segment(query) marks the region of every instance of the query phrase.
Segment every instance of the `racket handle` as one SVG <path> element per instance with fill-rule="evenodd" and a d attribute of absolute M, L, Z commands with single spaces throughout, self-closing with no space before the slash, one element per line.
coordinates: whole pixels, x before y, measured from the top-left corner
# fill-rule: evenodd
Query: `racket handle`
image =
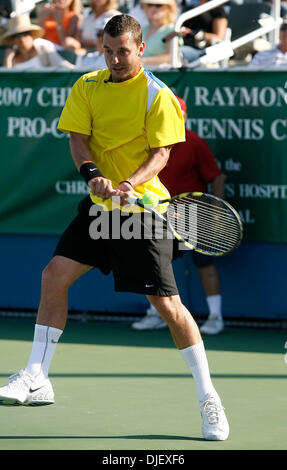
<path fill-rule="evenodd" d="M 127 198 L 127 202 L 130 204 L 133 204 L 143 208 L 145 208 L 145 207 L 140 198 L 134 196 L 130 196 Z"/>
<path fill-rule="evenodd" d="M 141 201 L 141 199 L 134 196 L 130 196 L 127 198 L 127 202 L 130 204 L 134 204 L 137 205 L 141 207 L 144 207 Z M 114 188 L 114 192 L 116 193 L 116 191 Z"/>
<path fill-rule="evenodd" d="M 127 199 L 127 200 L 129 204 L 133 204 L 138 205 L 139 200 L 140 199 L 134 196 L 129 196 Z"/>

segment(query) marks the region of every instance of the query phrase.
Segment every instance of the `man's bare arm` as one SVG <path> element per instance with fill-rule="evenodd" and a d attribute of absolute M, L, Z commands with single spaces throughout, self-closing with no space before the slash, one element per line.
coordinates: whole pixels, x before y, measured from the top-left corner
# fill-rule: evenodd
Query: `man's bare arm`
<path fill-rule="evenodd" d="M 152 148 L 150 151 L 150 155 L 148 159 L 131 175 L 130 175 L 128 179 L 131 183 L 134 188 L 142 184 L 151 179 L 161 171 L 165 166 L 169 158 L 170 152 L 173 146 L 168 146 L 166 147 Z"/>
<path fill-rule="evenodd" d="M 226 175 L 225 175 L 221 173 L 221 174 L 216 177 L 212 182 L 212 194 L 217 197 L 222 198 L 224 198 L 224 184 L 226 179 Z"/>
<path fill-rule="evenodd" d="M 83 163 L 92 162 L 93 160 L 92 154 L 89 147 L 89 142 L 90 136 L 83 134 L 71 132 L 70 135 L 70 148 L 72 157 L 78 171 Z"/>
<path fill-rule="evenodd" d="M 86 163 L 93 163 L 93 157 L 89 147 L 89 142 L 90 136 L 84 134 L 70 132 L 70 144 L 71 154 L 76 167 L 80 171 L 81 166 Z M 89 180 L 88 184 L 93 194 L 100 197 L 104 200 L 110 197 L 114 193 L 114 189 L 111 181 L 103 176 L 96 176 L 98 177 L 93 177 Z"/>
<path fill-rule="evenodd" d="M 125 193 L 126 197 L 127 197 L 133 193 L 133 189 L 151 179 L 161 171 L 167 163 L 172 146 L 164 147 L 152 148 L 148 159 L 131 175 L 127 179 L 132 184 L 122 183 L 116 188 L 116 193 L 121 196 Z M 70 132 L 70 144 L 71 154 L 76 167 L 80 171 L 81 166 L 86 163 L 93 163 L 93 158 L 89 146 L 89 142 L 90 136 L 88 135 Z M 103 176 L 101 177 L 91 178 L 88 183 L 93 194 L 100 197 L 104 200 L 109 198 L 113 195 L 115 190 L 112 186 L 112 182 Z"/>

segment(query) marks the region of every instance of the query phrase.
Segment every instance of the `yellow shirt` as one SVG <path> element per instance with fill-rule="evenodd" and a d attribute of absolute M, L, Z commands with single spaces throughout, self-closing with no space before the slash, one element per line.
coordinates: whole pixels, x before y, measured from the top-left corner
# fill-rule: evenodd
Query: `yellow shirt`
<path fill-rule="evenodd" d="M 127 179 L 133 173 L 149 158 L 151 148 L 156 148 L 171 145 L 185 140 L 184 122 L 180 106 L 175 96 L 168 87 L 151 73 L 141 68 L 136 76 L 126 81 L 114 83 L 108 81 L 111 72 L 107 69 L 91 72 L 80 77 L 74 85 L 63 110 L 57 128 L 65 133 L 76 132 L 91 136 L 89 144 L 93 159 L 103 176 L 111 180 L 114 188 L 122 181 Z M 156 175 L 152 179 L 135 188 L 135 195 L 141 197 L 147 191 L 153 191 L 162 199 L 169 198 L 169 193 Z M 91 194 L 92 202 L 106 206 L 109 211 L 112 207 L 110 199 L 103 203 L 102 199 Z"/>

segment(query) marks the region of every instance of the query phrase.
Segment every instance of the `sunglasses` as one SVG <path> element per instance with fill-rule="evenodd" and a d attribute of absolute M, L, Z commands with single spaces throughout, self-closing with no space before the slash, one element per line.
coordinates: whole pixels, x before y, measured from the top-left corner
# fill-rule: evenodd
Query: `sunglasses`
<path fill-rule="evenodd" d="M 13 38 L 18 38 L 23 36 L 27 36 L 31 34 L 30 33 L 29 31 L 26 32 L 18 33 L 11 36 Z"/>
<path fill-rule="evenodd" d="M 145 4 L 146 6 L 146 7 L 150 8 L 148 7 L 153 7 L 160 8 L 164 6 L 164 4 L 158 4 L 149 3 Z"/>
<path fill-rule="evenodd" d="M 98 31 L 96 35 L 98 38 L 103 37 L 104 33 L 103 31 L 99 31 L 99 33 Z"/>

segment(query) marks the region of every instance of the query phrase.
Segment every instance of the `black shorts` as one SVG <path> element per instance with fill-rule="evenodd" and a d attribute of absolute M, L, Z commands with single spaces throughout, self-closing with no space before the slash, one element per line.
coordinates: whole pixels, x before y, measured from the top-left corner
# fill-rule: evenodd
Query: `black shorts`
<path fill-rule="evenodd" d="M 112 212 L 103 211 L 99 206 L 94 205 L 89 196 L 79 203 L 77 215 L 65 231 L 59 241 L 53 255 L 59 255 L 99 269 L 105 274 L 113 272 L 116 291 L 129 292 L 162 296 L 178 295 L 178 292 L 172 267 L 173 249 L 173 240 L 165 234 L 164 238 L 158 239 L 150 234 L 149 238 L 122 238 L 117 239 L 110 237 L 116 227 L 112 225 L 112 220 L 120 221 L 121 227 L 131 217 L 135 220 L 135 214 L 123 215 L 120 211 L 114 210 L 112 219 Z M 98 216 L 109 218 L 109 232 L 106 236 L 96 239 L 91 230 L 93 221 L 97 224 L 99 220 Z M 147 220 L 143 221 L 143 214 L 137 214 L 137 222 L 143 230 Z M 97 216 L 89 216 L 91 206 L 94 214 L 99 211 Z M 89 235 L 91 231 L 93 238 Z"/>

